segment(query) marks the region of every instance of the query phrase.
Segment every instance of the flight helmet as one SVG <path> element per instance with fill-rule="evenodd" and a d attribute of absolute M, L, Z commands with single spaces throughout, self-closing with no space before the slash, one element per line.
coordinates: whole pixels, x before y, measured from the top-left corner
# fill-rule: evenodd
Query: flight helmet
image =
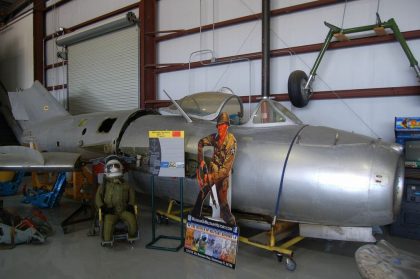
<path fill-rule="evenodd" d="M 106 161 L 105 170 L 105 174 L 107 178 L 112 178 L 119 177 L 123 175 L 123 166 L 116 156 L 113 156 Z"/>

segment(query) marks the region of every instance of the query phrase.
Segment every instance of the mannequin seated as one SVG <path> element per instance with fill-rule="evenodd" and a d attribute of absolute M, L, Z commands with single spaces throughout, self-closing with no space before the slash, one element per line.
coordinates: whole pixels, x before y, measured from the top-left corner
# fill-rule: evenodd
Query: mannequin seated
<path fill-rule="evenodd" d="M 138 239 L 137 208 L 135 192 L 123 179 L 123 167 L 117 156 L 111 156 L 106 159 L 104 183 L 98 188 L 95 199 L 95 202 L 98 209 L 98 214 L 101 237 L 102 237 L 101 245 L 113 245 L 114 239 L 126 239 L 131 243 Z M 121 233 L 122 227 L 125 232 Z"/>

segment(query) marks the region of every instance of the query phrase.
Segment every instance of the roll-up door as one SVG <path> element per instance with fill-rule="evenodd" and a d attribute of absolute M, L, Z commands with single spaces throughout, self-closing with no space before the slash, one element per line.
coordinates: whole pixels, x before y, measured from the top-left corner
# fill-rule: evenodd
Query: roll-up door
<path fill-rule="evenodd" d="M 75 44 L 68 47 L 68 78 L 69 100 L 69 109 L 72 114 L 79 114 L 92 112 L 130 109 L 139 107 L 139 43 L 138 26 L 133 26 Z"/>

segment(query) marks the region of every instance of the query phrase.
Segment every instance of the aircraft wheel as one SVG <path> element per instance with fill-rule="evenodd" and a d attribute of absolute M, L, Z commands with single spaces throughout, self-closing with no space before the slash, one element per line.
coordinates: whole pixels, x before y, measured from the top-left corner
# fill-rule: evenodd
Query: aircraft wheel
<path fill-rule="evenodd" d="M 156 214 L 155 216 L 155 220 L 157 224 L 161 224 L 162 222 L 162 216 L 160 214 Z"/>
<path fill-rule="evenodd" d="M 295 261 L 290 257 L 286 257 L 285 265 L 287 270 L 291 271 L 295 271 L 297 266 Z"/>
<path fill-rule="evenodd" d="M 168 217 L 164 216 L 160 214 L 156 214 L 156 223 L 159 224 L 163 224 L 168 225 L 169 223 L 169 221 Z"/>
<path fill-rule="evenodd" d="M 295 107 L 302 108 L 306 106 L 308 104 L 311 93 L 310 90 L 304 90 L 304 88 L 308 79 L 308 77 L 305 72 L 300 70 L 296 70 L 291 73 L 288 80 L 288 92 L 289 98 L 291 102 Z"/>

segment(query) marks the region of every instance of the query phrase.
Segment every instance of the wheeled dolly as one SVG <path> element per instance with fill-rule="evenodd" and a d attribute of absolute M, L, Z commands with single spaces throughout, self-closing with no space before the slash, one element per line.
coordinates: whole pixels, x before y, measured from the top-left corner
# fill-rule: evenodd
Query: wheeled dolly
<path fill-rule="evenodd" d="M 290 248 L 305 238 L 301 236 L 295 236 L 291 238 L 290 237 L 296 230 L 298 224 L 289 222 L 277 221 L 273 227 L 272 225 L 270 230 L 262 233 L 267 237 L 266 241 L 262 243 L 258 242 L 246 237 L 240 236 L 239 241 L 258 248 L 274 252 L 279 262 L 283 262 L 287 270 L 292 271 L 296 269 L 297 265 L 293 257 L 293 252 Z M 169 220 L 181 222 L 180 214 L 180 210 L 174 210 L 175 200 L 171 200 L 166 211 L 161 210 L 157 210 L 155 218 L 162 224 L 168 224 Z M 289 239 L 280 245 L 276 245 L 277 242 L 285 240 L 285 239 Z M 187 208 L 182 210 L 187 213 L 190 209 Z M 183 223 L 187 223 L 184 218 Z M 280 239 L 276 239 L 278 235 Z M 241 219 L 238 214 L 238 219 Z"/>

